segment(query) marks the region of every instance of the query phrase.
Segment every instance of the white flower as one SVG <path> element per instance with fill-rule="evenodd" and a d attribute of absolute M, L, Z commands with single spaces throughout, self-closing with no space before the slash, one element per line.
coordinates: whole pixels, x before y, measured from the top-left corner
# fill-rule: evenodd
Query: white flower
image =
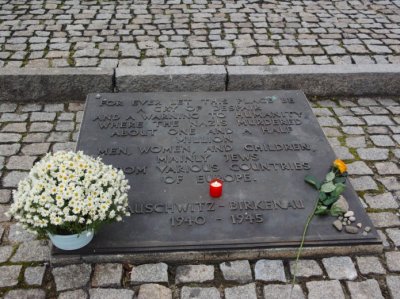
<path fill-rule="evenodd" d="M 55 231 L 57 226 L 66 227 L 70 224 L 77 225 L 82 225 L 82 231 L 108 219 L 121 221 L 123 216 L 129 215 L 128 208 L 128 198 L 127 193 L 130 187 L 123 173 L 109 165 L 104 165 L 99 158 L 95 159 L 80 152 L 76 153 L 70 152 L 58 152 L 52 155 L 47 153 L 44 158 L 33 166 L 27 178 L 20 182 L 17 190 L 13 192 L 14 196 L 14 201 L 7 214 L 12 216 L 29 230 L 44 232 L 49 226 Z"/>

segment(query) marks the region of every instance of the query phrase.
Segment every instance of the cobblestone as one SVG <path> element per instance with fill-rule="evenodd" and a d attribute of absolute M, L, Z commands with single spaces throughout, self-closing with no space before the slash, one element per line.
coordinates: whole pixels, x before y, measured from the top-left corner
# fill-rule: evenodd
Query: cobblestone
<path fill-rule="evenodd" d="M 339 124 L 335 118 L 331 117 L 319 117 L 318 120 L 319 124 L 324 127 L 325 126 L 330 127 L 334 127 L 339 126 Z"/>
<path fill-rule="evenodd" d="M 0 263 L 4 263 L 5 262 L 9 259 L 13 251 L 13 250 L 12 246 L 0 246 Z"/>
<path fill-rule="evenodd" d="M 394 229 L 387 229 L 386 232 L 391 240 L 394 244 L 396 247 L 400 247 L 400 229 L 396 228 L 392 228 Z"/>
<path fill-rule="evenodd" d="M 256 287 L 255 283 L 244 285 L 225 289 L 225 298 L 228 299 L 240 299 L 244 298 L 251 299 L 257 299 L 256 288 Z"/>
<path fill-rule="evenodd" d="M 386 147 L 391 146 L 395 146 L 395 144 L 391 138 L 389 137 L 391 136 L 383 135 L 374 135 L 370 137 L 373 143 L 377 146 L 381 146 Z"/>
<path fill-rule="evenodd" d="M 389 270 L 395 272 L 400 272 L 400 252 L 396 251 L 392 251 L 394 252 L 386 252 L 385 255 L 386 259 L 386 263 L 388 267 Z"/>
<path fill-rule="evenodd" d="M 217 288 L 213 287 L 206 288 L 202 287 L 190 287 L 184 286 L 181 291 L 181 299 L 189 299 L 193 298 L 204 299 L 219 299 L 222 297 L 221 296 Z"/>
<path fill-rule="evenodd" d="M 373 115 L 375 116 L 364 116 L 363 118 L 369 126 L 380 125 L 392 125 L 394 124 L 392 120 L 387 116 L 377 116 Z"/>
<path fill-rule="evenodd" d="M 40 289 L 20 289 L 16 290 L 11 290 L 5 294 L 4 299 L 44 299 L 46 298 L 46 294 L 44 290 Z"/>
<path fill-rule="evenodd" d="M 1 113 L 14 112 L 17 108 L 17 104 L 13 103 L 1 103 L 0 106 L 0 111 Z"/>
<path fill-rule="evenodd" d="M 346 127 L 342 127 L 343 133 L 350 135 L 357 135 L 364 134 L 364 132 L 363 128 L 359 127 L 345 126 Z"/>
<path fill-rule="evenodd" d="M 139 293 L 137 298 L 140 299 L 154 298 L 161 299 L 172 299 L 172 291 L 168 288 L 164 286 L 157 284 L 145 284 L 140 286 Z M 213 297 L 206 297 L 211 299 Z"/>
<path fill-rule="evenodd" d="M 177 269 L 176 274 L 176 278 L 175 280 L 176 284 L 194 282 L 200 282 L 200 283 L 214 280 L 214 268 L 213 266 L 203 265 L 187 265 L 183 266 L 179 266 Z"/>
<path fill-rule="evenodd" d="M 370 213 L 368 214 L 373 223 L 375 227 L 380 228 L 395 226 L 399 226 L 400 225 L 400 221 L 399 217 L 395 214 L 390 212 L 381 212 L 379 213 Z"/>
<path fill-rule="evenodd" d="M 386 160 L 388 157 L 389 152 L 388 149 L 374 148 L 360 148 L 362 149 L 357 149 L 357 152 L 361 159 L 369 161 L 384 160 Z"/>
<path fill-rule="evenodd" d="M 369 298 L 379 299 L 384 298 L 380 290 L 378 282 L 374 279 L 368 279 L 368 280 L 360 282 L 347 282 L 347 285 L 350 291 L 351 297 L 352 298 L 356 299 Z"/>
<path fill-rule="evenodd" d="M 23 140 L 24 143 L 41 143 L 45 142 L 46 138 L 47 138 L 48 134 L 44 133 L 30 133 L 25 136 Z"/>
<path fill-rule="evenodd" d="M 11 132 L 22 133 L 26 131 L 26 128 L 27 124 L 25 123 L 9 123 L 4 126 L 2 130 L 4 132 Z"/>
<path fill-rule="evenodd" d="M 78 290 L 62 292 L 60 294 L 58 297 L 58 299 L 84 299 L 88 298 L 88 296 L 86 292 L 80 289 Z"/>
<path fill-rule="evenodd" d="M 30 121 L 32 122 L 39 121 L 51 121 L 55 120 L 56 114 L 57 113 L 51 112 L 33 112 L 30 117 Z"/>
<path fill-rule="evenodd" d="M 354 178 L 350 178 L 350 181 L 356 191 L 363 191 L 374 190 L 378 190 L 378 187 L 375 181 L 369 176 L 361 176 L 363 177 Z"/>
<path fill-rule="evenodd" d="M 388 276 L 386 279 L 387 284 L 391 298 L 396 299 L 400 298 L 400 276 Z"/>
<path fill-rule="evenodd" d="M 400 174 L 400 170 L 398 166 L 393 162 L 382 162 L 378 163 L 375 163 L 375 166 L 379 174 L 384 175 L 396 175 Z"/>
<path fill-rule="evenodd" d="M 132 284 L 151 283 L 168 283 L 168 271 L 167 273 L 168 266 L 164 263 L 159 263 L 157 264 L 146 264 L 135 267 L 132 269 L 130 279 Z"/>
<path fill-rule="evenodd" d="M 361 136 L 359 137 L 352 137 L 346 138 L 346 144 L 348 147 L 355 148 L 361 148 L 366 147 L 366 144 L 365 137 Z"/>
<path fill-rule="evenodd" d="M 36 239 L 36 237 L 34 234 L 30 233 L 22 228 L 22 227 L 16 224 L 11 224 L 9 228 L 8 239 L 10 243 L 14 244 L 23 242 L 27 242 L 32 241 Z"/>
<path fill-rule="evenodd" d="M 275 65 L 296 64 L 350 64 L 399 63 L 399 48 L 397 44 L 399 26 L 397 17 L 399 8 L 396 2 L 391 1 L 376 3 L 370 0 L 358 3 L 350 1 L 327 3 L 321 0 L 315 1 L 310 5 L 302 0 L 293 5 L 287 1 L 272 1 L 268 2 L 248 0 L 237 3 L 221 0 L 211 2 L 195 1 L 126 1 L 96 3 L 79 0 L 66 3 L 28 3 L 0 2 L 1 19 L 0 36 L 0 66 L 11 67 L 52 67 L 120 65 L 127 62 L 143 65 L 148 63 L 166 65 L 183 63 L 169 59 L 175 56 L 181 56 L 187 64 L 200 63 L 204 54 L 215 49 L 215 55 L 227 55 L 222 63 L 233 64 L 267 64 L 273 61 Z M 15 106 L 2 106 L 0 111 L 15 112 Z M 222 62 L 207 56 L 207 62 Z"/>
<path fill-rule="evenodd" d="M 42 284 L 46 268 L 45 266 L 39 266 L 37 267 L 30 267 L 25 269 L 24 278 L 25 278 L 25 282 L 29 285 L 40 285 Z"/>
<path fill-rule="evenodd" d="M 348 280 L 353 280 L 357 278 L 357 272 L 352 261 L 350 257 L 332 257 L 330 258 L 326 258 L 322 259 L 322 261 L 330 279 L 337 280 L 345 279 Z"/>
<path fill-rule="evenodd" d="M 3 156 L 10 156 L 16 154 L 19 150 L 21 146 L 20 144 L 0 144 L 0 155 Z"/>
<path fill-rule="evenodd" d="M 0 190 L 0 204 L 2 204 L 9 203 L 11 199 L 11 191 L 6 189 L 2 189 L 4 190 Z"/>
<path fill-rule="evenodd" d="M 42 155 L 46 154 L 49 150 L 50 146 L 50 143 L 37 143 L 35 144 L 27 144 L 22 147 L 21 152 L 25 155 L 29 155 L 27 156 L 34 155 Z"/>
<path fill-rule="evenodd" d="M 22 122 L 27 120 L 28 116 L 28 114 L 7 113 L 3 113 L 0 119 L 0 122 Z"/>
<path fill-rule="evenodd" d="M 373 171 L 368 166 L 365 162 L 361 161 L 355 161 L 357 162 L 349 163 L 348 166 L 348 173 L 351 175 L 372 175 L 373 173 Z"/>
<path fill-rule="evenodd" d="M 384 126 L 369 126 L 371 127 L 367 127 L 367 132 L 372 135 L 373 134 L 388 134 L 389 132 L 388 127 Z"/>
<path fill-rule="evenodd" d="M 31 241 L 22 243 L 11 260 L 13 262 L 41 262 L 50 260 L 50 247 L 46 243 L 48 242 L 38 241 Z"/>
<path fill-rule="evenodd" d="M 1 266 L 0 269 L 0 288 L 3 287 L 7 287 L 14 286 L 18 284 L 18 279 L 22 266 L 18 265 L 14 265 L 16 266 Z"/>
<path fill-rule="evenodd" d="M 0 222 L 5 222 L 10 220 L 10 217 L 6 215 L 5 216 L 5 212 L 7 212 L 9 208 L 9 205 L 0 205 Z"/>
<path fill-rule="evenodd" d="M 236 281 L 242 283 L 246 283 L 252 281 L 252 275 L 250 265 L 248 261 L 231 261 L 233 262 L 229 262 L 221 263 L 220 266 L 221 271 L 225 280 L 232 281 Z"/>
<path fill-rule="evenodd" d="M 134 290 L 120 289 L 105 289 L 97 288 L 95 289 L 90 289 L 89 291 L 89 295 L 91 299 L 100 299 L 109 298 L 128 299 L 132 299 L 134 294 Z"/>
<path fill-rule="evenodd" d="M 350 126 L 354 125 L 358 126 L 359 125 L 364 125 L 364 121 L 361 119 L 357 117 L 351 116 L 342 116 L 338 118 L 341 121 L 342 125 L 346 126 Z"/>
<path fill-rule="evenodd" d="M 386 272 L 381 263 L 378 257 L 372 256 L 367 256 L 365 257 L 357 257 L 357 261 L 358 267 L 361 273 L 361 274 L 365 275 L 372 274 L 385 274 Z"/>
<path fill-rule="evenodd" d="M 339 158 L 343 160 L 354 159 L 354 155 L 350 153 L 349 149 L 348 148 L 343 146 L 333 145 L 332 147 L 334 151 L 338 158 Z"/>
<path fill-rule="evenodd" d="M 55 282 L 57 291 L 61 291 L 73 289 L 82 287 L 86 285 L 89 281 L 91 273 L 91 266 L 87 264 L 81 264 L 77 265 L 70 265 L 63 267 L 58 267 L 53 269 L 52 272 Z"/>
<path fill-rule="evenodd" d="M 299 260 L 298 263 L 297 267 L 296 276 L 300 278 L 303 277 L 307 277 L 307 278 L 315 276 L 322 276 L 323 272 L 321 268 L 316 261 L 312 260 Z M 294 275 L 295 271 L 295 264 L 294 262 L 290 262 L 290 271 L 291 275 Z"/>
<path fill-rule="evenodd" d="M 32 122 L 29 129 L 30 132 L 50 132 L 52 129 L 53 128 L 53 124 L 49 122 Z"/>
<path fill-rule="evenodd" d="M 255 279 L 257 280 L 269 282 L 270 281 L 277 281 L 286 282 L 286 279 L 283 264 L 281 260 L 259 260 L 255 265 Z"/>
<path fill-rule="evenodd" d="M 3 177 L 3 187 L 17 187 L 19 181 L 25 178 L 28 174 L 27 172 L 19 171 L 14 171 L 10 172 Z"/>
<path fill-rule="evenodd" d="M 95 267 L 94 274 L 92 280 L 92 286 L 95 287 L 116 287 L 121 285 L 121 281 L 123 272 L 123 269 L 121 264 L 117 264 L 113 263 L 115 264 L 97 264 Z"/>
<path fill-rule="evenodd" d="M 0 139 L 2 143 L 14 142 L 18 142 L 21 138 L 21 135 L 16 133 L 0 133 Z"/>
<path fill-rule="evenodd" d="M 295 285 L 292 292 L 291 288 L 292 289 L 291 285 L 275 285 L 271 284 L 273 285 L 268 285 L 263 288 L 264 299 L 278 299 L 285 298 L 300 299 L 304 299 L 305 297 L 302 290 L 299 285 Z"/>
<path fill-rule="evenodd" d="M 6 167 L 7 169 L 12 170 L 30 170 L 32 167 L 34 163 L 37 158 L 36 156 L 12 156 L 8 161 Z"/>
<path fill-rule="evenodd" d="M 344 299 L 345 297 L 344 293 L 339 281 L 335 280 L 330 280 L 332 281 L 317 281 L 307 282 L 306 285 L 309 293 L 308 296 L 309 299 L 322 299 L 327 298 Z"/>

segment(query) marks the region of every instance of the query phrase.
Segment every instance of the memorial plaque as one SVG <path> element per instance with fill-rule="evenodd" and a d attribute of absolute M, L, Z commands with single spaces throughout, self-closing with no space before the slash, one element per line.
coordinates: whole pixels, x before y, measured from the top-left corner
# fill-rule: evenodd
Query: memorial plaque
<path fill-rule="evenodd" d="M 130 182 L 129 204 L 133 215 L 122 222 L 104 226 L 88 246 L 78 252 L 82 253 L 114 253 L 247 248 L 288 247 L 299 245 L 304 224 L 314 205 L 318 194 L 316 190 L 304 182 L 304 176 L 311 174 L 322 180 L 336 157 L 326 139 L 302 91 L 244 91 L 240 92 L 159 93 L 119 93 L 88 96 L 77 149 L 94 156 L 101 156 L 105 162 L 123 170 Z M 306 246 L 380 244 L 375 228 L 368 235 L 339 232 L 331 225 L 335 218 L 330 216 L 317 217 L 313 219 L 306 238 Z M 349 183 L 344 194 L 357 218 L 365 226 L 373 226 Z M 209 194 L 209 180 L 218 178 L 224 181 L 222 197 L 212 198 Z"/>

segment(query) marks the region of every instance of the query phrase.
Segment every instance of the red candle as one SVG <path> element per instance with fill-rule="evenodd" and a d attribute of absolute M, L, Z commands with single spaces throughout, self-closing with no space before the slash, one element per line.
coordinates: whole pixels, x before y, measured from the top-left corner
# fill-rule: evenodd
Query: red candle
<path fill-rule="evenodd" d="M 219 197 L 222 195 L 223 181 L 219 179 L 214 179 L 210 181 L 210 196 L 213 197 Z"/>

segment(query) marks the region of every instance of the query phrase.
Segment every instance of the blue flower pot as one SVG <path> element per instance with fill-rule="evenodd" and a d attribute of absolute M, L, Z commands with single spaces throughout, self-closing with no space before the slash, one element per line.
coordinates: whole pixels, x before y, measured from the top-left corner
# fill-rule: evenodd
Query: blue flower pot
<path fill-rule="evenodd" d="M 55 246 L 60 249 L 65 250 L 74 250 L 79 249 L 87 245 L 93 239 L 94 233 L 93 231 L 86 230 L 79 234 L 67 235 L 55 235 L 48 233 L 48 235 L 52 242 L 54 246 Z"/>

